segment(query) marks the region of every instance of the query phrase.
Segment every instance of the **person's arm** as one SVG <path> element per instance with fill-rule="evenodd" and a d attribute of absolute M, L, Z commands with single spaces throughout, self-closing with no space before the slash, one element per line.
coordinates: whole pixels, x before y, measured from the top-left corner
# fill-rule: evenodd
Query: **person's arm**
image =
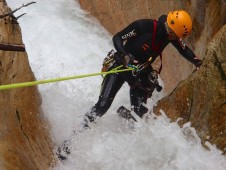
<path fill-rule="evenodd" d="M 198 68 L 202 65 L 202 61 L 199 59 L 197 57 L 189 47 L 180 39 L 172 41 L 173 46 L 175 47 L 182 56 L 192 63 Z"/>

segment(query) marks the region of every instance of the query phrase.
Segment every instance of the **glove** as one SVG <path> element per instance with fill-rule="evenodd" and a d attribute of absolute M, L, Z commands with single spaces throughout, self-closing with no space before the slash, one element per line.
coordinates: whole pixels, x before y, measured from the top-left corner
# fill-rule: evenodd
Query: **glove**
<path fill-rule="evenodd" d="M 157 84 L 156 87 L 156 89 L 159 93 L 162 89 L 162 86 L 161 86 Z"/>
<path fill-rule="evenodd" d="M 155 87 L 158 92 L 160 92 L 162 90 L 162 86 L 159 85 L 158 80 L 158 72 L 155 70 L 154 70 L 149 74 L 148 78 L 150 83 L 155 84 Z"/>
<path fill-rule="evenodd" d="M 124 67 L 128 67 L 129 64 L 138 63 L 138 61 L 136 61 L 134 57 L 129 53 L 130 54 L 122 54 L 122 56 L 120 56 L 124 59 L 122 59 L 122 63 Z"/>
<path fill-rule="evenodd" d="M 200 68 L 202 64 L 202 60 L 200 60 L 197 58 L 194 59 L 194 64 L 196 67 L 196 69 L 199 69 Z"/>
<path fill-rule="evenodd" d="M 151 72 L 148 76 L 148 78 L 149 82 L 154 84 L 158 83 L 158 72 L 155 70 L 151 71 Z"/>

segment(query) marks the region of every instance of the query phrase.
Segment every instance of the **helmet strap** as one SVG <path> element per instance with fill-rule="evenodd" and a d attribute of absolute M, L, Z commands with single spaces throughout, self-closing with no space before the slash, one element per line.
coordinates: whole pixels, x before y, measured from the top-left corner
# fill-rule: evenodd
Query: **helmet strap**
<path fill-rule="evenodd" d="M 167 32 L 167 34 L 170 34 L 170 29 L 167 23 L 167 22 L 164 23 L 165 27 L 165 28 Z"/>

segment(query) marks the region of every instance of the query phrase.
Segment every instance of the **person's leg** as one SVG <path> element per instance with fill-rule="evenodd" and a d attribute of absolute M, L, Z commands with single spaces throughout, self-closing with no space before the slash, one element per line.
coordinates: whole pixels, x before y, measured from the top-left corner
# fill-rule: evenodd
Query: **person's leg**
<path fill-rule="evenodd" d="M 144 116 L 142 115 L 146 113 L 147 113 L 148 109 L 144 106 L 143 105 L 147 100 L 147 95 L 145 91 L 142 87 L 142 83 L 140 79 L 140 75 L 135 76 L 131 75 L 133 74 L 127 73 L 126 80 L 128 83 L 130 87 L 130 97 L 131 107 L 134 112 L 140 117 Z"/>
<path fill-rule="evenodd" d="M 144 105 L 143 107 L 144 102 L 145 104 L 147 100 L 147 95 L 145 91 L 142 89 L 138 87 L 140 86 L 135 86 L 137 87 L 131 87 L 130 90 L 130 98 L 132 110 L 134 110 L 135 113 L 140 117 L 142 117 L 146 112 L 147 114 L 148 110 Z"/>
<path fill-rule="evenodd" d="M 96 118 L 97 116 L 100 117 L 104 115 L 107 111 L 111 105 L 117 93 L 121 87 L 124 82 L 123 78 L 119 75 L 121 74 L 109 74 L 111 75 L 106 75 L 103 81 L 99 98 L 98 102 L 93 106 L 91 110 L 86 116 L 88 119 L 88 121 L 93 122 Z"/>

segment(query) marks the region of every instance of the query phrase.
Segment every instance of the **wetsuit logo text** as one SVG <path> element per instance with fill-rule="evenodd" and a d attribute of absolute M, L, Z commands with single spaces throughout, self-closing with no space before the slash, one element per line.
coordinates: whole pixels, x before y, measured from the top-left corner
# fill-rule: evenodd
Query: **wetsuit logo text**
<path fill-rule="evenodd" d="M 135 30 L 135 29 L 130 32 L 122 36 L 122 39 L 127 39 L 128 38 L 136 35 Z"/>

